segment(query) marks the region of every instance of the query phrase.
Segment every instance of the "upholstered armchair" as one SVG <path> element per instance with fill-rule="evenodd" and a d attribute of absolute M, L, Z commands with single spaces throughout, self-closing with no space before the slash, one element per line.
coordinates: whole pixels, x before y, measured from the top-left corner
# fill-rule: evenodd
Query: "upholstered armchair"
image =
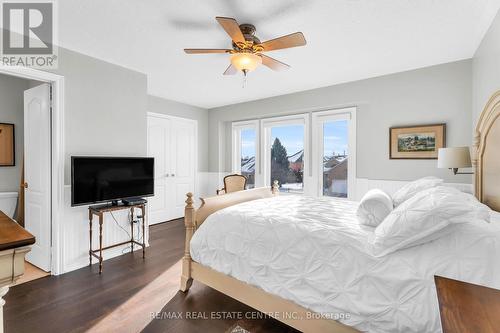
<path fill-rule="evenodd" d="M 231 175 L 225 176 L 223 180 L 224 184 L 223 188 L 217 190 L 217 195 L 245 190 L 247 181 L 247 179 L 245 176 L 237 174 L 233 174 Z"/>

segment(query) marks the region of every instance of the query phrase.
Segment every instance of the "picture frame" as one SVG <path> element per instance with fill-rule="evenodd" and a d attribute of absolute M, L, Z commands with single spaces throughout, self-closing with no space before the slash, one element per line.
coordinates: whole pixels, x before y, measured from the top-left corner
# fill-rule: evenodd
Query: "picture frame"
<path fill-rule="evenodd" d="M 411 126 L 391 127 L 389 130 L 389 155 L 390 159 L 437 159 L 438 155 L 438 149 L 446 147 L 446 124 L 442 123 L 438 124 Z"/>
<path fill-rule="evenodd" d="M 0 123 L 0 167 L 4 167 L 15 166 L 15 131 L 14 124 L 8 123 Z"/>

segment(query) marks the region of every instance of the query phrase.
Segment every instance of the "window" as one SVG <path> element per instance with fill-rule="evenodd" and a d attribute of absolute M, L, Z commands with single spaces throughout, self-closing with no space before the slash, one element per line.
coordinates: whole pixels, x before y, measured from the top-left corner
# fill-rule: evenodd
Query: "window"
<path fill-rule="evenodd" d="M 323 122 L 323 152 L 322 156 L 323 166 L 322 174 L 323 182 L 322 194 L 325 196 L 342 197 L 347 197 L 348 191 L 348 120 L 338 120 L 336 121 L 327 121 Z"/>
<path fill-rule="evenodd" d="M 356 144 L 356 131 L 355 108 L 346 108 L 337 110 L 314 112 L 289 116 L 268 118 L 259 120 L 238 122 L 232 123 L 232 162 L 233 172 L 240 173 L 248 177 L 248 188 L 272 185 L 276 179 L 279 183 L 281 192 L 345 198 L 355 198 L 356 156 L 355 152 Z"/>
<path fill-rule="evenodd" d="M 243 129 L 241 132 L 241 143 L 240 166 L 241 174 L 247 177 L 247 188 L 255 188 L 255 174 L 256 142 L 256 129 Z"/>
<path fill-rule="evenodd" d="M 315 144 L 313 148 L 313 165 L 314 170 L 313 177 L 317 179 L 318 189 L 317 193 L 324 196 L 346 198 L 354 198 L 355 184 L 355 108 L 336 110 L 313 113 L 313 141 Z"/>
<path fill-rule="evenodd" d="M 245 122 L 241 123 L 234 123 L 233 126 L 233 172 L 244 175 L 247 179 L 247 189 L 254 188 L 255 186 L 256 170 L 257 166 L 257 152 L 258 148 L 257 146 L 258 130 L 256 122 Z"/>
<path fill-rule="evenodd" d="M 263 141 L 265 145 L 264 150 L 264 179 L 266 185 L 270 185 L 277 180 L 279 184 L 281 192 L 294 193 L 303 193 L 304 189 L 304 170 L 307 170 L 306 163 L 305 152 L 307 152 L 306 137 L 306 125 L 307 119 L 305 115 L 282 117 L 263 120 L 264 136 Z"/>
<path fill-rule="evenodd" d="M 303 192 L 304 150 L 304 125 L 291 125 L 287 126 L 279 126 L 271 128 L 270 167 L 270 183 L 272 184 L 274 180 L 278 180 L 280 187 L 280 191 L 285 192 Z"/>

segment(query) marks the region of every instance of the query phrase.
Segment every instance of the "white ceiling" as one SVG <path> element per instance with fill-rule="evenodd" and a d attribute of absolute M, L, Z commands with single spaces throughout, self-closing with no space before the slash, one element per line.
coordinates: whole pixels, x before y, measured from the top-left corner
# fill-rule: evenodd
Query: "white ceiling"
<path fill-rule="evenodd" d="M 202 107 L 209 108 L 320 87 L 468 58 L 472 56 L 500 7 L 500 0 L 272 0 L 184 0 L 180 1 L 166 0 L 64 0 L 59 2 L 59 37 L 61 46 L 98 58 L 146 73 L 148 77 L 148 90 L 150 94 Z M 265 66 L 249 74 L 246 87 L 242 88 L 242 76 L 229 77 L 221 75 L 229 63 L 229 55 L 185 55 L 182 48 L 230 48 L 229 38 L 215 20 L 215 16 L 235 17 L 239 23 L 251 23 L 256 25 L 258 37 L 263 41 L 297 31 L 302 31 L 308 43 L 305 47 L 270 52 L 269 55 L 293 66 L 286 72 L 273 72 Z"/>

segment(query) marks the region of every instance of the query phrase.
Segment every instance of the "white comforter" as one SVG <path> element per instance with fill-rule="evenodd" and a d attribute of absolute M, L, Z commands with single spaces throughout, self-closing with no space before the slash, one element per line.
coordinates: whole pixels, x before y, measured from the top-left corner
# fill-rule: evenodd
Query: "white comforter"
<path fill-rule="evenodd" d="M 355 215 L 357 203 L 339 199 L 325 198 L 321 199 L 304 196 L 282 196 L 248 202 L 227 208 L 212 214 L 195 233 L 191 242 L 191 256 L 197 262 L 292 301 L 331 318 L 342 318 L 341 322 L 363 331 L 374 332 L 441 332 L 438 303 L 433 278 L 434 274 L 500 288 L 500 274 L 498 262 L 500 255 L 500 222 L 473 221 L 458 226 L 452 234 L 429 243 L 399 251 L 380 258 L 370 256 L 366 243 L 374 229 L 359 225 Z"/>

